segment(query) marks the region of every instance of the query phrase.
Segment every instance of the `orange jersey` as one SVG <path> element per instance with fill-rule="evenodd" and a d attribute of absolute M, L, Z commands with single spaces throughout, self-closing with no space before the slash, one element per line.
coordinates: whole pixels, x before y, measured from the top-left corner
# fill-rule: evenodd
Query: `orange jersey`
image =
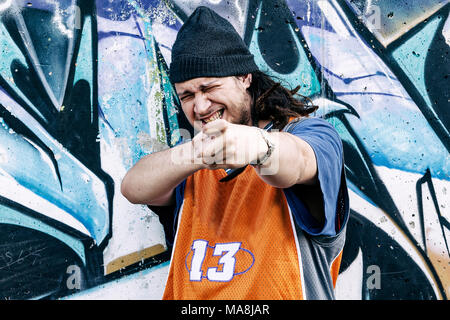
<path fill-rule="evenodd" d="M 226 175 L 224 170 L 202 170 L 187 179 L 185 188 L 184 201 L 180 214 L 179 223 L 169 275 L 163 299 L 237 299 L 302 299 L 301 280 L 299 255 L 297 251 L 295 230 L 290 212 L 282 190 L 271 186 L 263 182 L 256 173 L 253 167 L 248 166 L 243 173 L 233 180 L 223 183 L 218 181 Z"/>

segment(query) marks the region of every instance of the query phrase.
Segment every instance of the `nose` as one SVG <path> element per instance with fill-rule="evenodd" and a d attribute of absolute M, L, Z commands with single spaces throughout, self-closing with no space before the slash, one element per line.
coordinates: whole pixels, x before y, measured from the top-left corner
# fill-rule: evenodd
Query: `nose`
<path fill-rule="evenodd" d="M 194 111 L 197 116 L 200 117 L 203 115 L 206 115 L 211 105 L 211 102 L 203 93 L 199 92 L 201 93 L 196 93 L 194 100 Z"/>

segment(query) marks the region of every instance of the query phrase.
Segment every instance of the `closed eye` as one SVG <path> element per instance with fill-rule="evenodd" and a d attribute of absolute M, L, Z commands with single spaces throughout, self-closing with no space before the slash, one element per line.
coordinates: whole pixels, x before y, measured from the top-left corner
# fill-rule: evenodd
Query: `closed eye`
<path fill-rule="evenodd" d="M 181 101 L 186 101 L 193 97 L 193 94 L 184 94 L 186 95 L 181 95 L 183 96 L 179 97 Z"/>
<path fill-rule="evenodd" d="M 202 91 L 206 93 L 206 92 L 210 92 L 220 87 L 220 85 L 215 85 L 213 86 L 204 87 L 203 86 Z"/>
<path fill-rule="evenodd" d="M 204 93 L 208 93 L 213 91 L 221 86 L 220 84 L 208 84 L 206 85 L 202 85 L 200 86 L 200 90 Z M 180 101 L 184 102 L 190 100 L 194 95 L 194 93 L 189 91 L 183 91 L 182 93 L 178 95 L 180 100 Z"/>

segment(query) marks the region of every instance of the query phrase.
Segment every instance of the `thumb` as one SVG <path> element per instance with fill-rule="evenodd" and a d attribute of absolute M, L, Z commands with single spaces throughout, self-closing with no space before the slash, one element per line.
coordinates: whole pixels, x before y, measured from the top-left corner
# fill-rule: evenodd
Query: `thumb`
<path fill-rule="evenodd" d="M 203 126 L 202 130 L 203 134 L 210 135 L 217 135 L 225 132 L 230 124 L 225 120 L 223 119 L 219 119 L 208 123 L 204 126 Z"/>

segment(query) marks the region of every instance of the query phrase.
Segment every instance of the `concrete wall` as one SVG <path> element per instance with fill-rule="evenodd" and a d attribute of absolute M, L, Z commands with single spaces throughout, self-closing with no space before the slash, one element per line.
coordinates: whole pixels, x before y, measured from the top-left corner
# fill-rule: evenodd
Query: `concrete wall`
<path fill-rule="evenodd" d="M 450 37 L 449 4 L 441 1 L 359 1 L 327 0 L 245 1 L 105 0 L 23 1 L 2 0 L 0 9 L 0 299 L 26 299 L 70 297 L 159 299 L 162 293 L 169 259 L 162 226 L 157 216 L 146 207 L 130 204 L 120 193 L 120 182 L 126 171 L 143 155 L 172 146 L 180 137 L 180 128 L 188 128 L 167 76 L 171 48 L 183 20 L 199 5 L 208 5 L 231 22 L 247 43 L 261 69 L 283 80 L 287 86 L 301 85 L 301 92 L 320 106 L 316 114 L 333 124 L 343 139 L 347 177 L 350 191 L 351 211 L 340 276 L 336 289 L 339 299 L 446 299 L 450 294 L 450 176 L 449 49 Z"/>

